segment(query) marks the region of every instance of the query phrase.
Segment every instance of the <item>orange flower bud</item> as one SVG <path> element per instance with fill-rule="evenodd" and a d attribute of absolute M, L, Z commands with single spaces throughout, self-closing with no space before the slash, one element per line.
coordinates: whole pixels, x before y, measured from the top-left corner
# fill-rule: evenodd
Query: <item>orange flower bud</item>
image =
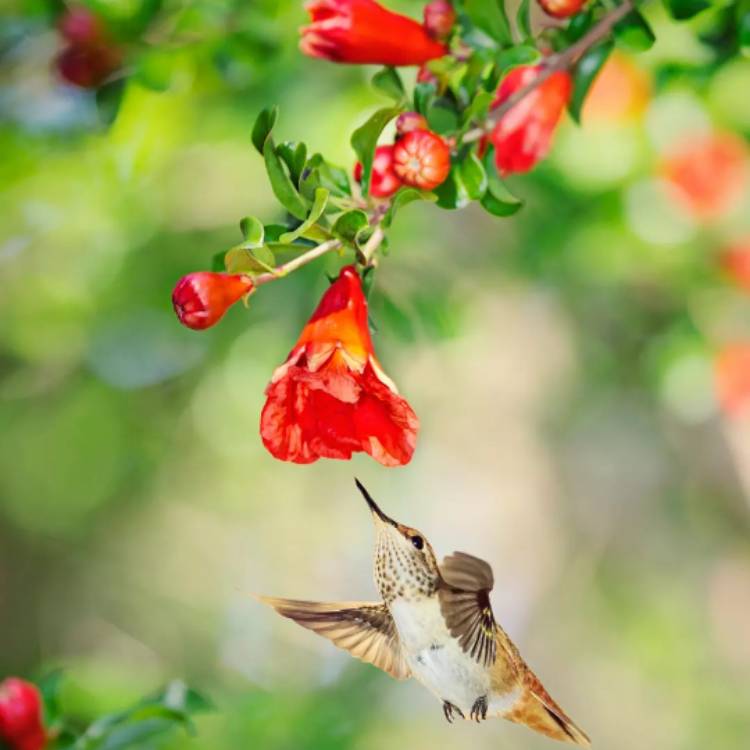
<path fill-rule="evenodd" d="M 376 64 L 398 66 L 420 65 L 429 60 L 441 57 L 447 53 L 447 48 L 429 36 L 422 25 L 408 17 L 388 10 L 373 0 L 311 0 L 305 5 L 312 21 L 310 25 L 301 29 L 300 48 L 305 54 L 341 63 Z"/>
<path fill-rule="evenodd" d="M 377 198 L 387 198 L 397 191 L 403 183 L 394 171 L 393 152 L 395 148 L 391 145 L 383 145 L 376 148 L 373 161 L 370 183 L 370 195 Z M 362 163 L 356 162 L 353 172 L 354 179 L 358 182 L 362 180 L 363 168 Z"/>
<path fill-rule="evenodd" d="M 424 15 L 424 25 L 429 35 L 436 39 L 441 40 L 449 36 L 455 23 L 456 17 L 455 11 L 451 3 L 446 0 L 433 0 L 425 6 L 423 13 Z"/>
<path fill-rule="evenodd" d="M 192 329 L 199 330 L 213 326 L 221 319 L 230 306 L 253 291 L 254 283 L 249 276 L 241 274 L 231 274 L 208 272 L 195 272 L 181 278 L 176 285 L 172 295 L 172 302 L 178 318 L 183 325 Z"/>
<path fill-rule="evenodd" d="M 394 147 L 394 170 L 404 183 L 425 190 L 432 190 L 444 182 L 450 171 L 450 149 L 442 138 L 429 130 L 420 129 L 410 131 L 397 141 Z"/>
<path fill-rule="evenodd" d="M 750 413 L 750 343 L 743 342 L 726 346 L 719 354 L 716 361 L 716 382 L 717 394 L 721 407 L 728 415 L 737 416 Z"/>
<path fill-rule="evenodd" d="M 579 12 L 587 0 L 538 0 L 539 4 L 547 14 L 556 18 L 567 18 Z"/>

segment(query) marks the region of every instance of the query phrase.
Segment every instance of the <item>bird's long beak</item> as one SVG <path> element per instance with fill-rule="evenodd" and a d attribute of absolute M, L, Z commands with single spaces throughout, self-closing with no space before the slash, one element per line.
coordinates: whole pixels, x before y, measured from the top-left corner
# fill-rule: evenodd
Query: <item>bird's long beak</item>
<path fill-rule="evenodd" d="M 359 480 L 355 478 L 356 485 L 366 501 L 374 517 L 380 521 L 396 527 L 396 522 L 385 514 L 383 512 L 375 502 L 366 489 Z"/>

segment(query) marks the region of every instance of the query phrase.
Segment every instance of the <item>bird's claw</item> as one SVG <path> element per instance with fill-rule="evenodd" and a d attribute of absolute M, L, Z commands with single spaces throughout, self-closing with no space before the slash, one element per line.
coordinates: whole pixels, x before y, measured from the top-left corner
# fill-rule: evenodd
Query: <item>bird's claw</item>
<path fill-rule="evenodd" d="M 464 720 L 465 716 L 461 710 L 461 709 L 456 706 L 448 701 L 443 701 L 443 712 L 446 719 L 449 723 L 453 723 L 453 711 L 457 712 Z"/>
<path fill-rule="evenodd" d="M 487 697 L 486 695 L 479 697 L 473 704 L 470 714 L 470 719 L 474 720 L 478 723 L 482 720 L 486 720 L 488 708 Z"/>

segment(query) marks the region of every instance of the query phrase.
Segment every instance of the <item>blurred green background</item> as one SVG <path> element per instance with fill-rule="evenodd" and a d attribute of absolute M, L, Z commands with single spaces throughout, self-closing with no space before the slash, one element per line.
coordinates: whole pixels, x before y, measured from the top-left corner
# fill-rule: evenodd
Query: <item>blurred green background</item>
<path fill-rule="evenodd" d="M 123 705 L 177 675 L 211 696 L 218 710 L 199 719 L 197 738 L 174 735 L 171 748 L 330 749 L 552 747 L 551 741 L 505 722 L 446 726 L 439 705 L 417 683 L 397 683 L 254 602 L 251 592 L 310 599 L 373 599 L 371 522 L 352 481 L 358 475 L 389 514 L 424 531 L 441 556 L 459 548 L 486 558 L 495 570 L 494 612 L 551 692 L 601 748 L 746 750 L 750 733 L 750 421 L 721 415 L 714 393 L 713 357 L 722 344 L 748 336 L 749 303 L 716 270 L 722 247 L 750 235 L 750 192 L 711 222 L 696 218 L 674 201 L 657 176 L 660 154 L 680 136 L 714 129 L 750 135 L 750 60 L 718 61 L 699 35 L 712 23 L 712 12 L 680 26 L 648 7 L 659 42 L 635 62 L 646 72 L 649 92 L 634 115 L 585 118 L 582 129 L 565 120 L 550 158 L 533 173 L 510 181 L 526 205 L 513 219 L 493 219 L 474 206 L 457 213 L 415 203 L 399 215 L 373 291 L 371 310 L 379 358 L 422 419 L 418 449 L 409 467 L 387 470 L 366 457 L 301 467 L 272 460 L 257 435 L 264 386 L 291 346 L 340 260 L 330 257 L 254 294 L 248 309 L 236 305 L 217 328 L 199 333 L 180 328 L 169 303 L 174 282 L 240 240 L 236 222 L 244 215 L 283 220 L 248 134 L 261 107 L 280 104 L 279 136 L 305 141 L 335 162 L 351 167 L 350 131 L 385 101 L 368 84 L 374 69 L 338 66 L 299 55 L 296 32 L 306 16 L 298 0 L 164 2 L 159 27 L 128 42 L 140 60 L 109 126 L 94 94 L 60 84 L 50 68 L 61 42 L 49 20 L 49 3 L 8 0 L 3 5 L 0 158 L 0 674 L 38 675 L 57 666 L 66 669 L 65 707 L 82 722 Z M 139 11 L 141 0 L 93 2 L 117 30 Z M 390 3 L 418 18 L 422 3 Z"/>

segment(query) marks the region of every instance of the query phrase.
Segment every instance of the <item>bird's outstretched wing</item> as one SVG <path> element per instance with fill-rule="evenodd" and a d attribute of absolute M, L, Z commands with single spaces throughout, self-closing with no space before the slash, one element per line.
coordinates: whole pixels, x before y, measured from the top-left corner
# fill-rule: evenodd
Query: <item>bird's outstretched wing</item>
<path fill-rule="evenodd" d="M 337 646 L 348 651 L 353 656 L 377 667 L 398 680 L 408 679 L 411 673 L 402 652 L 393 620 L 384 603 L 358 602 L 325 603 L 266 597 L 257 597 L 263 602 L 274 608 L 278 613 L 330 640 Z"/>
<path fill-rule="evenodd" d="M 449 630 L 453 636 L 457 638 L 464 651 L 472 656 L 479 663 L 489 667 L 494 663 L 497 649 L 495 636 L 496 626 L 489 599 L 489 595 L 494 583 L 492 571 L 488 563 L 480 559 L 462 552 L 456 552 L 444 559 L 441 568 L 442 584 L 438 592 L 442 612 Z"/>

